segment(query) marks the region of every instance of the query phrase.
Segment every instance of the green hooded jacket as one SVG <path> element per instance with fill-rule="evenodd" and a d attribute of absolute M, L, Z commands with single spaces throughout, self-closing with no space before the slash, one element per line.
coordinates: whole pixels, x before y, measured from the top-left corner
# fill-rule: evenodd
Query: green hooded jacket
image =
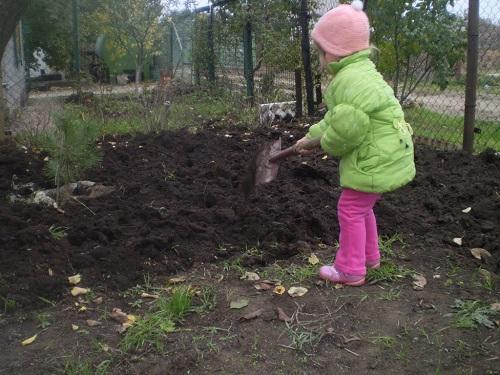
<path fill-rule="evenodd" d="M 334 76 L 325 93 L 325 99 L 328 109 L 324 119 L 310 128 L 307 137 L 311 139 L 321 138 L 321 146 L 324 151 L 333 156 L 340 157 L 340 183 L 342 187 L 365 192 L 382 193 L 392 191 L 405 185 L 415 177 L 414 151 L 411 126 L 406 123 L 402 109 L 391 88 L 384 80 L 370 59 L 371 50 L 367 49 L 329 64 L 328 68 Z"/>

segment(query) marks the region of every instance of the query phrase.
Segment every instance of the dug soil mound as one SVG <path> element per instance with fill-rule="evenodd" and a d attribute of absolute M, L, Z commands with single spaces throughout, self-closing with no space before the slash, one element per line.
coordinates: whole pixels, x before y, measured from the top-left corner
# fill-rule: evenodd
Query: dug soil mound
<path fill-rule="evenodd" d="M 246 199 L 242 191 L 241 182 L 259 145 L 274 138 L 270 131 L 226 130 L 212 128 L 194 134 L 185 130 L 154 135 L 140 135 L 109 139 L 101 144 L 104 154 L 103 165 L 87 174 L 86 179 L 116 187 L 114 193 L 80 204 L 71 200 L 64 208 L 64 215 L 51 208 L 8 203 L 3 198 L 0 205 L 0 296 L 16 300 L 21 305 L 39 303 L 41 299 L 58 299 L 67 289 L 67 276 L 81 272 L 87 286 L 98 285 L 117 290 L 133 285 L 146 274 L 167 275 L 188 269 L 196 262 L 212 262 L 244 253 L 251 254 L 244 259 L 248 267 L 295 255 L 307 243 L 334 245 L 338 235 L 336 202 L 340 192 L 337 161 L 319 155 L 282 162 L 278 180 L 259 188 Z M 459 252 L 468 262 L 474 259 L 467 252 L 473 247 L 482 247 L 494 254 L 485 266 L 495 272 L 500 252 L 500 160 L 489 154 L 470 158 L 457 153 L 440 152 L 420 147 L 417 151 L 417 178 L 408 186 L 383 198 L 376 208 L 381 234 L 399 233 L 412 246 L 421 247 L 423 258 L 445 256 L 447 252 Z M 9 195 L 13 173 L 19 181 L 43 184 L 41 156 L 27 154 L 10 143 L 0 146 L 0 195 Z M 305 132 L 294 124 L 279 129 L 287 145 Z M 49 230 L 51 226 L 66 228 L 66 238 L 55 239 Z M 463 238 L 463 244 L 460 248 L 452 242 L 453 238 Z M 471 206 L 469 214 L 461 211 Z M 247 251 L 254 246 L 258 251 Z"/>

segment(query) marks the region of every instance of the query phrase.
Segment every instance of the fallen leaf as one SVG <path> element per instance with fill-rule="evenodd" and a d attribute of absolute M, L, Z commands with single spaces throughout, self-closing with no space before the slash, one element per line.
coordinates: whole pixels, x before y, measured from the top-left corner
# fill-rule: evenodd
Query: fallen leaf
<path fill-rule="evenodd" d="M 172 278 L 169 279 L 169 283 L 174 284 L 182 283 L 186 281 L 186 276 L 180 276 Z"/>
<path fill-rule="evenodd" d="M 252 272 L 245 272 L 245 274 L 240 277 L 241 280 L 245 280 L 256 281 L 260 280 L 260 276 L 256 273 Z"/>
<path fill-rule="evenodd" d="M 482 248 L 474 248 L 470 250 L 470 251 L 474 258 L 475 258 L 482 261 L 483 257 L 491 257 L 491 253 L 488 251 Z"/>
<path fill-rule="evenodd" d="M 102 304 L 103 302 L 103 297 L 99 297 L 95 299 L 94 298 L 93 303 L 94 303 L 98 305 Z"/>
<path fill-rule="evenodd" d="M 230 308 L 233 309 L 241 309 L 249 305 L 249 300 L 244 298 L 239 298 L 241 299 L 235 300 L 230 302 Z"/>
<path fill-rule="evenodd" d="M 98 321 L 92 320 L 86 320 L 87 325 L 90 327 L 94 327 L 102 325 L 102 323 Z"/>
<path fill-rule="evenodd" d="M 79 284 L 81 281 L 81 275 L 79 274 L 76 275 L 68 277 L 68 280 L 70 284 L 75 285 Z"/>
<path fill-rule="evenodd" d="M 440 279 L 441 277 L 441 275 L 437 274 L 432 276 L 434 277 L 432 278 L 436 279 Z"/>
<path fill-rule="evenodd" d="M 48 273 L 51 278 L 53 275 L 53 271 L 50 267 L 48 270 Z"/>
<path fill-rule="evenodd" d="M 289 318 L 288 316 L 281 307 L 277 307 L 276 309 L 276 311 L 277 309 L 278 319 L 285 322 L 290 322 L 291 320 L 290 316 Z"/>
<path fill-rule="evenodd" d="M 496 302 L 498 303 L 494 303 L 490 305 L 490 309 L 496 312 L 500 312 L 500 303 Z"/>
<path fill-rule="evenodd" d="M 31 344 L 36 340 L 37 336 L 36 333 L 35 335 L 29 338 L 24 340 L 24 341 L 21 342 L 22 346 L 27 346 Z"/>
<path fill-rule="evenodd" d="M 322 160 L 326 160 L 328 157 L 328 155 L 324 155 L 322 158 Z"/>
<path fill-rule="evenodd" d="M 423 290 L 427 283 L 427 279 L 422 275 L 413 275 L 413 289 L 417 291 L 419 291 Z"/>
<path fill-rule="evenodd" d="M 464 209 L 461 211 L 464 213 L 469 213 L 470 212 L 472 208 L 470 207 L 468 207 Z"/>
<path fill-rule="evenodd" d="M 110 316 L 115 320 L 122 324 L 128 322 L 129 319 L 128 318 L 127 314 L 122 311 L 121 309 L 117 308 L 113 308 L 111 313 Z"/>
<path fill-rule="evenodd" d="M 264 291 L 272 289 L 274 284 L 273 284 L 270 282 L 263 281 L 263 282 L 258 283 L 254 285 L 255 289 L 260 290 L 264 290 Z"/>
<path fill-rule="evenodd" d="M 334 285 L 334 287 L 336 290 L 341 289 L 345 288 L 344 287 L 344 284 L 342 284 L 338 283 Z"/>
<path fill-rule="evenodd" d="M 71 326 L 73 331 L 77 331 L 79 328 L 79 326 L 72 324 Z"/>
<path fill-rule="evenodd" d="M 308 261 L 311 265 L 315 265 L 319 263 L 319 260 L 317 256 L 313 253 L 308 257 Z"/>
<path fill-rule="evenodd" d="M 281 285 L 277 285 L 273 290 L 274 293 L 280 295 L 284 294 L 286 291 L 285 287 L 284 287 Z"/>
<path fill-rule="evenodd" d="M 85 306 L 81 306 L 78 310 L 78 312 L 83 312 L 87 311 L 87 307 Z"/>
<path fill-rule="evenodd" d="M 256 318 L 260 316 L 264 312 L 264 308 L 263 310 L 262 308 L 247 314 L 240 318 L 240 320 L 251 320 Z"/>
<path fill-rule="evenodd" d="M 129 314 L 127 315 L 128 321 L 124 324 L 132 324 L 136 322 L 137 321 L 137 317 L 131 314 Z"/>
<path fill-rule="evenodd" d="M 159 297 L 159 295 L 157 295 L 149 294 L 144 292 L 141 294 L 141 298 L 145 298 L 158 299 Z"/>
<path fill-rule="evenodd" d="M 288 294 L 292 297 L 301 297 L 307 293 L 308 291 L 308 289 L 303 287 L 292 287 L 288 290 Z"/>
<path fill-rule="evenodd" d="M 71 291 L 71 294 L 74 296 L 84 295 L 88 293 L 90 290 L 87 288 L 74 287 Z"/>
<path fill-rule="evenodd" d="M 452 241 L 459 246 L 462 246 L 463 240 L 462 242 L 462 238 L 454 238 Z"/>

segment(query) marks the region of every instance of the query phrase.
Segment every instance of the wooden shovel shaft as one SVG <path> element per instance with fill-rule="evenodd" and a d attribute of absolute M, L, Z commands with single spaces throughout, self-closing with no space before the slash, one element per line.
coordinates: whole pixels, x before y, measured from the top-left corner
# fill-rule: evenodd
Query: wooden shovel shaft
<path fill-rule="evenodd" d="M 269 162 L 273 163 L 286 158 L 293 155 L 297 155 L 298 153 L 296 148 L 295 145 L 294 145 L 279 152 L 273 155 L 269 158 Z"/>

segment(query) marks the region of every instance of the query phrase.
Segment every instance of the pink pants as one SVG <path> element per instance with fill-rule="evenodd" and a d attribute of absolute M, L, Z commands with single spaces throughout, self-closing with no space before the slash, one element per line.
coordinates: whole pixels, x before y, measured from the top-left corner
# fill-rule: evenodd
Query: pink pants
<path fill-rule="evenodd" d="M 366 263 L 376 263 L 380 258 L 377 228 L 373 207 L 380 197 L 380 194 L 361 192 L 349 189 L 344 189 L 341 194 L 338 204 L 338 216 L 340 227 L 339 249 L 337 253 L 334 265 L 337 270 L 348 274 L 357 275 L 366 275 Z"/>

